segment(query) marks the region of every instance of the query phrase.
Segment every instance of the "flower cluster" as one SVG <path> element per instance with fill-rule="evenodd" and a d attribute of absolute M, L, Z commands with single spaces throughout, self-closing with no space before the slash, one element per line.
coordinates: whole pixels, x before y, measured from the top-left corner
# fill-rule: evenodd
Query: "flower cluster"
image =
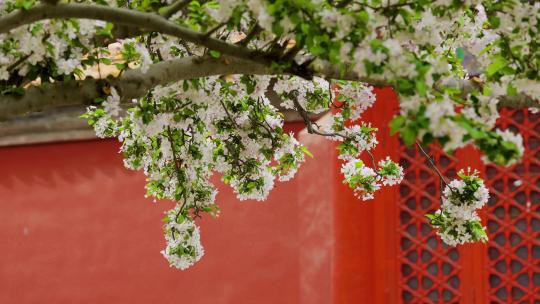
<path fill-rule="evenodd" d="M 336 90 L 335 102 L 338 102 L 344 117 L 353 121 L 360 119 L 362 113 L 373 105 L 376 99 L 375 95 L 373 92 L 373 87 L 359 82 L 349 82 L 341 81 L 337 83 Z"/>
<path fill-rule="evenodd" d="M 452 180 L 445 188 L 441 200 L 441 209 L 432 214 L 427 215 L 431 224 L 438 230 L 437 233 L 447 245 L 453 246 L 469 242 L 486 241 L 487 237 L 485 230 L 481 223 L 476 211 L 484 206 L 487 202 L 489 198 L 489 193 L 482 180 L 476 171 L 472 172 L 469 169 L 467 172 L 463 170 L 457 173 L 461 180 Z"/>
<path fill-rule="evenodd" d="M 41 82 L 61 81 L 65 79 L 72 79 L 76 76 L 80 78 L 85 67 L 99 63 L 103 50 L 94 48 L 92 38 L 98 36 L 107 34 L 107 22 L 82 19 L 78 20 L 70 19 L 68 20 L 45 20 L 15 29 L 7 34 L 0 34 L 0 89 L 18 84 L 21 80 L 15 81 L 16 77 L 31 81 L 40 77 Z M 10 1 L 3 1 L 0 5 L 0 17 L 4 12 L 8 12 L 18 7 Z"/>
<path fill-rule="evenodd" d="M 277 81 L 273 88 L 276 93 L 281 97 L 282 101 L 281 106 L 287 109 L 296 109 L 295 102 L 297 102 L 303 109 L 316 114 L 324 112 L 329 109 L 331 98 L 331 84 L 324 79 L 316 77 L 313 81 L 308 81 L 298 77 L 284 77 Z"/>
<path fill-rule="evenodd" d="M 147 177 L 147 194 L 158 199 L 168 199 L 178 202 L 177 207 L 167 214 L 167 218 L 181 218 L 182 222 L 167 220 L 166 228 L 168 245 L 165 253 L 172 265 L 183 268 L 198 260 L 199 254 L 187 262 L 183 257 L 176 256 L 178 246 L 182 245 L 171 230 L 184 231 L 193 225 L 190 221 L 202 212 L 217 215 L 219 210 L 215 201 L 217 190 L 210 180 L 213 172 L 220 172 L 223 181 L 231 186 L 240 200 L 265 200 L 274 185 L 275 178 L 284 182 L 293 178 L 309 151 L 296 140 L 293 135 L 283 132 L 283 119 L 266 97 L 265 93 L 269 82 L 267 77 L 243 76 L 233 76 L 227 80 L 213 77 L 191 82 L 176 83 L 168 86 L 155 88 L 128 110 L 126 115 L 118 116 L 120 109 L 120 96 L 115 88 L 111 88 L 111 93 L 103 103 L 103 108 L 90 107 L 85 115 L 100 137 L 118 137 L 122 143 L 121 150 L 126 168 L 143 171 Z M 196 228 L 190 236 L 198 235 Z"/>
<path fill-rule="evenodd" d="M 341 171 L 344 175 L 344 182 L 346 183 L 353 189 L 356 196 L 363 200 L 369 200 L 374 198 L 374 192 L 381 188 L 381 184 L 390 186 L 398 184 L 403 180 L 403 169 L 396 163 L 387 158 L 379 162 L 377 171 L 365 165 L 364 162 L 358 159 L 352 159 L 342 165 Z"/>
<path fill-rule="evenodd" d="M 379 161 L 377 170 L 371 151 L 377 146 L 378 142 L 376 135 L 377 129 L 370 124 L 361 120 L 361 114 L 374 104 L 375 98 L 372 87 L 362 84 L 342 81 L 337 84 L 336 89 L 330 89 L 329 96 L 332 100 L 328 103 L 340 110 L 331 116 L 330 124 L 321 128 L 328 139 L 340 142 L 337 147 L 339 154 L 338 158 L 346 161 L 342 166 L 341 171 L 344 176 L 344 182 L 352 188 L 356 196 L 363 200 L 373 199 L 375 192 L 381 188 L 381 184 L 390 186 L 401 183 L 403 176 L 403 169 L 388 157 L 384 160 Z M 366 165 L 360 158 L 365 152 L 372 158 L 373 168 Z"/>
<path fill-rule="evenodd" d="M 122 59 L 126 62 L 120 68 L 126 68 L 126 64 L 133 64 L 133 66 L 140 68 L 143 73 L 146 73 L 150 66 L 153 62 L 150 54 L 147 48 L 142 44 L 134 39 L 127 39 L 122 41 L 121 50 Z"/>
<path fill-rule="evenodd" d="M 379 178 L 377 174 L 373 169 L 369 167 L 364 165 L 363 161 L 357 159 L 353 159 L 342 165 L 341 171 L 344 176 L 344 180 L 354 191 L 355 195 L 363 200 L 369 200 L 374 198 L 374 192 L 380 189 L 380 182 Z"/>
<path fill-rule="evenodd" d="M 403 177 L 403 170 L 399 165 L 388 158 L 379 162 L 379 171 L 365 165 L 358 157 L 364 152 L 368 152 L 376 147 L 378 143 L 376 136 L 377 129 L 369 123 L 360 121 L 361 115 L 365 110 L 372 106 L 376 99 L 372 87 L 361 83 L 342 81 L 332 84 L 320 78 L 313 82 L 309 82 L 296 77 L 286 77 L 277 81 L 273 89 L 279 94 L 283 101 L 281 105 L 285 108 L 316 113 L 333 108 L 338 109 L 337 113 L 331 115 L 331 123 L 318 128 L 317 132 L 330 140 L 341 142 L 338 146 L 339 158 L 346 161 L 341 170 L 345 177 L 344 182 L 354 189 L 355 195 L 364 200 L 372 199 L 376 191 L 380 188 L 380 184 L 387 185 L 394 185 L 400 183 Z"/>
<path fill-rule="evenodd" d="M 199 261 L 204 254 L 204 250 L 200 242 L 200 234 L 199 227 L 196 226 L 191 218 L 182 216 L 177 207 L 174 209 L 167 212 L 164 219 L 165 223 L 164 227 L 165 237 L 167 244 L 166 248 L 161 252 L 168 261 L 171 267 L 175 267 L 182 270 L 186 269 L 193 265 L 195 262 Z"/>
<path fill-rule="evenodd" d="M 403 179 L 404 175 L 403 168 L 393 161 L 388 157 L 384 160 L 379 161 L 378 165 L 379 169 L 378 171 L 378 175 L 381 179 L 382 183 L 389 186 L 400 184 Z"/>

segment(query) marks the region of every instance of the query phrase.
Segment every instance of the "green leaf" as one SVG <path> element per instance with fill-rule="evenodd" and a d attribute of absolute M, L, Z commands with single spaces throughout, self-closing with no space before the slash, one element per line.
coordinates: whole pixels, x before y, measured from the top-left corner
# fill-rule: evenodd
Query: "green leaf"
<path fill-rule="evenodd" d="M 428 87 L 425 82 L 424 80 L 418 80 L 415 82 L 417 91 L 419 95 L 424 96 L 425 96 L 428 89 Z"/>
<path fill-rule="evenodd" d="M 216 58 L 216 59 L 221 57 L 221 53 L 219 51 L 211 50 L 210 49 L 209 53 L 211 57 Z"/>
<path fill-rule="evenodd" d="M 463 60 L 465 57 L 465 53 L 463 49 L 461 48 L 457 48 L 456 50 L 456 54 L 457 58 L 460 58 L 458 59 Z"/>
<path fill-rule="evenodd" d="M 110 65 L 112 63 L 111 59 L 107 58 L 100 58 L 99 61 L 105 64 Z"/>
<path fill-rule="evenodd" d="M 109 21 L 104 28 L 101 29 L 96 33 L 100 36 L 111 38 L 113 38 L 112 31 L 113 27 L 113 23 L 109 23 Z"/>
<path fill-rule="evenodd" d="M 303 151 L 304 153 L 305 154 L 311 157 L 312 158 L 314 157 L 312 153 L 304 146 L 301 146 L 302 153 Z"/>
<path fill-rule="evenodd" d="M 508 65 L 508 61 L 503 57 L 501 56 L 497 56 L 493 58 L 492 62 L 486 69 L 486 73 L 490 76 L 494 75 L 496 73 Z"/>
<path fill-rule="evenodd" d="M 390 130 L 390 134 L 393 135 L 399 130 L 406 121 L 406 117 L 404 116 L 395 116 L 389 124 Z"/>
<path fill-rule="evenodd" d="M 432 221 L 433 220 L 437 217 L 435 214 L 426 214 L 425 216 L 430 220 Z"/>
<path fill-rule="evenodd" d="M 30 9 L 34 4 L 35 1 L 33 0 L 20 0 L 22 1 L 17 1 L 17 6 L 26 10 Z"/>
<path fill-rule="evenodd" d="M 416 132 L 411 128 L 404 128 L 400 133 L 402 138 L 404 142 L 407 146 L 412 146 L 410 145 L 414 144 L 416 137 Z"/>
<path fill-rule="evenodd" d="M 513 96 L 517 94 L 518 93 L 516 88 L 511 84 L 508 84 L 507 91 L 508 96 Z"/>
<path fill-rule="evenodd" d="M 457 123 L 466 130 L 471 137 L 476 140 L 483 138 L 485 136 L 484 132 L 483 132 L 469 123 L 464 117 L 461 116 L 457 117 L 462 119 L 457 119 Z"/>
<path fill-rule="evenodd" d="M 500 18 L 496 16 L 490 16 L 489 15 L 488 20 L 492 28 L 498 28 L 500 24 Z"/>

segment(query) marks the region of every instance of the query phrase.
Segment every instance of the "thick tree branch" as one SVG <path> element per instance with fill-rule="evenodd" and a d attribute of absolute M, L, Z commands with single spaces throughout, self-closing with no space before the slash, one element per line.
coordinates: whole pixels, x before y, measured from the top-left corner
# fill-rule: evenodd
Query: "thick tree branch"
<path fill-rule="evenodd" d="M 103 87 L 107 85 L 114 86 L 119 92 L 124 102 L 143 96 L 148 90 L 157 85 L 164 85 L 178 81 L 216 75 L 237 74 L 271 74 L 270 70 L 263 65 L 257 64 L 239 59 L 231 58 L 223 58 L 219 59 L 195 57 L 189 57 L 152 64 L 146 73 L 142 73 L 140 69 L 128 70 L 118 78 L 96 79 L 89 78 L 85 80 L 47 84 L 28 88 L 23 96 L 8 95 L 0 96 L 0 120 L 4 120 L 31 112 L 35 112 L 57 107 L 76 105 L 91 105 L 97 97 L 104 96 Z"/>
<path fill-rule="evenodd" d="M 511 108 L 515 109 L 528 108 L 540 108 L 540 102 L 539 100 L 535 100 L 531 98 L 528 96 L 521 94 L 517 94 L 519 95 L 509 96 L 505 96 L 501 98 L 498 104 L 499 109 L 500 108 Z"/>
<path fill-rule="evenodd" d="M 16 10 L 0 18 L 0 33 L 5 33 L 18 27 L 42 20 L 49 19 L 61 19 L 74 18 L 99 20 L 136 27 L 143 27 L 145 31 L 153 31 L 172 36 L 206 47 L 232 57 L 247 59 L 260 63 L 266 64 L 270 64 L 272 59 L 264 53 L 220 40 L 178 25 L 154 13 L 146 13 L 128 9 L 111 7 L 98 5 L 76 4 L 69 4 L 47 5 L 39 4 L 27 10 Z"/>
<path fill-rule="evenodd" d="M 242 59 L 227 57 L 217 58 L 192 56 L 156 63 L 150 66 L 147 72 L 143 73 L 140 69 L 132 69 L 125 72 L 118 78 L 110 77 L 106 79 L 98 79 L 88 78 L 84 80 L 46 84 L 27 88 L 23 96 L 9 95 L 0 96 L 0 121 L 26 114 L 64 106 L 85 105 L 93 104 L 97 98 L 105 95 L 103 88 L 107 85 L 114 86 L 121 96 L 124 102 L 141 97 L 149 90 L 158 85 L 164 85 L 179 81 L 209 76 L 239 74 L 266 75 L 291 74 L 272 70 L 269 66 Z M 320 66 L 321 70 L 318 75 L 328 77 L 328 75 L 337 76 L 338 74 L 329 66 Z M 342 79 L 353 79 L 353 75 L 341 75 Z M 355 80 L 371 83 L 369 79 L 360 79 L 357 76 Z"/>
<path fill-rule="evenodd" d="M 218 59 L 193 56 L 161 62 L 151 65 L 147 72 L 143 73 L 138 69 L 128 70 L 117 78 L 97 79 L 89 78 L 84 80 L 49 84 L 28 88 L 23 96 L 8 95 L 0 96 L 0 121 L 32 112 L 36 112 L 57 107 L 79 105 L 88 105 L 93 104 L 96 98 L 104 95 L 102 90 L 105 85 L 112 85 L 118 90 L 124 101 L 142 97 L 148 90 L 157 85 L 164 85 L 183 80 L 219 75 L 242 74 L 275 75 L 284 73 L 274 71 L 268 66 L 237 58 L 225 57 Z M 339 73 L 329 65 L 318 65 L 319 70 L 314 74 L 329 79 L 340 79 L 361 81 L 380 86 L 387 85 L 384 81 L 357 77 L 352 73 Z M 538 102 L 526 96 L 518 95 L 502 98 L 498 106 L 514 108 L 538 107 Z M 446 83 L 445 85 L 457 86 L 466 91 L 469 81 L 453 83 Z"/>
<path fill-rule="evenodd" d="M 294 62 L 284 61 L 277 57 L 262 51 L 250 49 L 246 47 L 221 40 L 176 24 L 157 14 L 141 12 L 129 9 L 111 7 L 98 5 L 73 4 L 44 5 L 40 4 L 26 10 L 16 10 L 0 18 L 0 34 L 8 32 L 18 27 L 42 20 L 51 19 L 61 19 L 74 18 L 100 20 L 142 29 L 142 33 L 147 32 L 157 32 L 175 37 L 219 52 L 228 56 L 251 61 L 269 66 L 273 63 L 288 63 L 289 67 L 285 72 L 289 74 L 293 74 L 310 79 L 313 75 L 312 70 L 303 65 L 299 66 Z"/>
<path fill-rule="evenodd" d="M 380 87 L 389 86 L 389 82 L 383 79 L 377 78 L 365 78 L 359 77 L 352 71 L 342 71 L 336 68 L 327 62 L 323 63 L 319 62 L 315 62 L 314 64 L 316 71 L 312 74 L 322 76 L 327 79 L 337 79 L 344 80 L 359 81 Z M 516 109 L 533 107 L 534 108 L 540 108 L 540 101 L 523 94 L 519 94 L 512 96 L 504 96 L 499 98 L 498 108 L 512 108 Z M 443 87 L 458 88 L 465 96 L 474 90 L 481 90 L 481 84 L 474 81 L 465 79 L 460 80 L 450 79 L 443 82 L 437 83 L 433 86 L 437 90 L 442 90 Z"/>
<path fill-rule="evenodd" d="M 114 40 L 119 39 L 124 39 L 134 37 L 140 35 L 145 34 L 140 28 L 139 26 L 135 26 L 131 25 L 128 26 L 124 25 L 115 25 L 112 31 L 113 38 Z M 165 19 L 169 19 L 175 14 L 186 7 L 192 0 L 179 0 L 168 6 L 163 8 L 163 12 L 159 15 Z M 102 41 L 110 43 L 110 39 L 101 39 Z"/>
<path fill-rule="evenodd" d="M 525 108 L 540 108 L 540 101 L 532 98 L 524 94 L 518 94 L 511 96 L 503 96 L 499 98 L 498 108 L 512 108 L 516 109 Z M 444 87 L 458 88 L 462 93 L 464 98 L 468 94 L 474 90 L 481 90 L 481 84 L 472 80 L 465 80 L 448 79 L 444 81 L 435 84 L 435 89 L 440 89 Z"/>
<path fill-rule="evenodd" d="M 383 79 L 370 77 L 359 77 L 357 73 L 353 71 L 349 70 L 342 70 L 331 64 L 330 62 L 326 61 L 315 60 L 310 66 L 311 72 L 314 75 L 327 79 L 341 80 L 356 81 L 367 83 L 371 85 L 381 87 L 388 86 L 388 81 Z"/>
<path fill-rule="evenodd" d="M 316 67 L 312 74 L 323 77 L 327 79 L 345 80 L 358 81 L 370 84 L 375 86 L 382 87 L 390 85 L 388 81 L 384 79 L 376 78 L 359 77 L 354 71 L 341 71 L 327 62 L 322 63 L 317 61 L 312 65 Z M 499 98 L 498 108 L 511 108 L 515 109 L 530 108 L 540 108 L 540 100 L 536 100 L 524 94 L 517 94 L 513 96 L 503 96 Z M 464 79 L 449 79 L 445 81 L 434 84 L 434 89 L 442 91 L 443 87 L 456 88 L 460 90 L 465 97 L 468 94 L 474 90 L 481 90 L 481 84 L 472 80 Z"/>

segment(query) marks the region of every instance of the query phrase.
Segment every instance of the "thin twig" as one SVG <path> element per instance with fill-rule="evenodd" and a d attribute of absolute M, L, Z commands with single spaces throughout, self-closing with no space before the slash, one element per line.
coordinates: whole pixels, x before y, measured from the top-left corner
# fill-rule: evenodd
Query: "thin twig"
<path fill-rule="evenodd" d="M 178 12 L 179 11 L 183 10 L 191 1 L 192 0 L 178 0 L 170 6 L 169 7 L 166 11 L 161 14 L 161 16 L 167 19 L 168 19 Z"/>
<path fill-rule="evenodd" d="M 262 28 L 257 24 L 255 24 L 247 34 L 245 38 L 237 42 L 237 44 L 243 46 L 247 46 L 250 41 L 258 34 L 261 32 Z"/>
<path fill-rule="evenodd" d="M 9 66 L 7 67 L 7 71 L 10 72 L 16 68 L 18 66 L 29 58 L 33 53 L 33 51 L 28 54 L 20 58 L 15 62 Z"/>
<path fill-rule="evenodd" d="M 372 153 L 368 150 L 366 150 L 366 151 L 370 157 L 372 164 L 373 168 L 375 169 L 377 167 L 376 164 L 375 159 Z"/>
<path fill-rule="evenodd" d="M 315 134 L 323 136 L 327 136 L 331 137 L 336 136 L 340 136 L 345 138 L 346 137 L 342 135 L 337 133 L 326 133 L 318 131 L 313 128 L 313 124 L 310 119 L 307 112 L 299 103 L 296 99 L 293 99 L 293 102 L 297 111 L 302 118 L 307 129 L 309 134 Z"/>
<path fill-rule="evenodd" d="M 221 22 L 223 23 L 220 23 L 214 27 L 209 30 L 205 33 L 204 34 L 205 37 L 209 37 L 218 30 L 222 27 L 228 23 L 225 22 Z"/>
<path fill-rule="evenodd" d="M 224 103 L 220 98 L 219 101 L 222 106 L 222 107 L 226 113 L 227 116 L 232 123 L 238 128 L 240 128 L 236 122 L 232 117 L 230 113 Z"/>
<path fill-rule="evenodd" d="M 178 163 L 179 159 L 178 159 L 175 147 L 175 143 L 173 139 L 172 132 L 170 127 L 167 128 L 168 137 L 169 141 L 170 141 L 174 164 L 177 177 L 178 184 L 180 185 L 182 184 L 180 167 L 179 167 Z M 185 198 L 178 212 L 176 217 L 178 217 L 180 213 L 181 214 L 183 210 L 186 205 L 186 200 Z"/>
<path fill-rule="evenodd" d="M 445 178 L 438 168 L 435 164 L 433 160 L 430 156 L 424 149 L 421 144 L 417 141 L 416 144 L 422 153 L 428 160 L 428 162 L 430 166 L 438 175 L 441 181 L 444 182 L 445 185 L 448 186 L 448 184 Z"/>

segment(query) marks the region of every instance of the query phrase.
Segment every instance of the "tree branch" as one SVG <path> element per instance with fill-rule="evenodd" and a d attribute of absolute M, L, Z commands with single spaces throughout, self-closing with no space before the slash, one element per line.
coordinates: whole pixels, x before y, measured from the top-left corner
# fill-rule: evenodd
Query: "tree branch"
<path fill-rule="evenodd" d="M 138 35 L 146 34 L 139 28 L 139 25 L 135 26 L 131 25 L 127 26 L 128 25 L 120 25 L 116 24 L 112 31 L 113 39 L 124 39 L 134 37 Z M 163 8 L 163 12 L 158 15 L 166 19 L 170 19 L 173 15 L 182 10 L 192 1 L 190 0 L 179 0 L 168 6 Z M 104 41 L 110 43 L 109 39 L 101 39 Z"/>
<path fill-rule="evenodd" d="M 95 99 L 103 95 L 102 88 L 107 84 L 114 86 L 119 92 L 125 103 L 133 99 L 142 97 L 146 92 L 155 86 L 162 85 L 184 80 L 210 76 L 238 74 L 268 75 L 291 74 L 273 70 L 268 66 L 237 58 L 226 57 L 218 58 L 192 56 L 157 63 L 150 66 L 147 72 L 143 73 L 138 69 L 128 70 L 118 78 L 110 77 L 106 79 L 98 79 L 88 78 L 84 80 L 46 84 L 28 88 L 23 96 L 9 95 L 0 96 L 0 120 L 4 120 L 31 112 L 36 112 L 58 107 L 76 105 L 89 105 L 94 103 Z M 381 86 L 387 85 L 383 81 L 356 77 L 351 73 L 339 73 L 330 66 L 319 65 L 319 71 L 314 74 L 329 79 L 343 79 L 360 81 Z M 538 102 L 526 96 L 518 95 L 502 98 L 499 104 L 501 106 L 514 108 L 538 106 Z M 457 84 L 444 84 L 448 85 L 459 85 Z"/>
<path fill-rule="evenodd" d="M 516 109 L 525 108 L 540 108 L 540 101 L 532 98 L 524 94 L 517 94 L 512 96 L 503 96 L 499 98 L 498 108 L 512 108 Z M 462 93 L 463 97 L 464 97 L 474 90 L 481 91 L 482 84 L 474 81 L 465 79 L 461 80 L 452 79 L 448 79 L 435 85 L 435 89 L 439 90 L 444 87 L 458 88 Z"/>
<path fill-rule="evenodd" d="M 523 94 L 516 94 L 518 95 L 510 96 L 505 96 L 501 98 L 498 104 L 499 109 L 500 108 L 511 108 L 515 109 L 528 108 L 540 108 L 540 102 L 539 100 L 535 100 L 528 96 Z"/>
<path fill-rule="evenodd" d="M 340 71 L 327 62 L 314 62 L 315 70 L 316 70 L 313 74 L 329 79 L 333 79 L 358 81 L 381 87 L 388 86 L 390 85 L 387 80 L 379 78 L 366 78 L 359 77 L 352 71 Z M 511 108 L 515 109 L 530 108 L 540 108 L 540 100 L 536 100 L 524 94 L 518 94 L 511 96 L 503 96 L 499 97 L 498 108 Z M 434 90 L 442 91 L 443 87 L 456 88 L 460 90 L 465 97 L 474 90 L 481 90 L 482 84 L 469 79 L 448 79 L 435 84 L 434 85 Z"/>
<path fill-rule="evenodd" d="M 271 64 L 274 58 L 271 58 L 264 53 L 257 50 L 253 50 L 217 39 L 208 36 L 203 33 L 197 32 L 185 27 L 176 24 L 154 13 L 146 13 L 128 9 L 111 7 L 98 5 L 76 4 L 69 4 L 47 5 L 39 4 L 27 10 L 16 10 L 0 18 L 0 33 L 5 33 L 18 27 L 42 20 L 49 19 L 61 19 L 74 18 L 99 20 L 136 27 L 143 27 L 145 31 L 153 31 L 172 36 L 191 42 L 232 57 L 247 59 L 260 63 L 267 64 Z"/>
<path fill-rule="evenodd" d="M 0 96 L 0 120 L 4 120 L 31 112 L 35 112 L 57 107 L 76 105 L 89 105 L 95 102 L 96 98 L 104 95 L 102 89 L 107 84 L 113 86 L 118 90 L 123 102 L 128 102 L 133 99 L 142 97 L 148 90 L 158 85 L 164 85 L 178 81 L 216 75 L 239 74 L 270 74 L 271 70 L 262 65 L 239 59 L 227 58 L 214 59 L 209 57 L 189 57 L 161 62 L 151 65 L 147 72 L 143 73 L 138 69 L 128 70 L 117 78 L 98 79 L 88 78 L 84 80 L 55 83 L 28 88 L 23 96 L 10 95 Z"/>
<path fill-rule="evenodd" d="M 171 18 L 172 16 L 178 12 L 186 7 L 191 1 L 192 0 L 178 0 L 172 4 L 168 7 L 166 9 L 161 15 L 163 17 L 167 19 Z"/>
<path fill-rule="evenodd" d="M 448 186 L 448 182 L 447 182 L 445 177 L 444 176 L 438 168 L 435 163 L 433 158 L 428 154 L 418 140 L 417 142 L 416 140 L 416 144 L 419 149 L 423 155 L 427 158 L 428 162 L 429 165 L 434 172 L 438 175 L 441 182 L 442 183 L 443 181 L 445 185 Z M 440 190 L 441 192 L 443 191 L 442 186 Z"/>

